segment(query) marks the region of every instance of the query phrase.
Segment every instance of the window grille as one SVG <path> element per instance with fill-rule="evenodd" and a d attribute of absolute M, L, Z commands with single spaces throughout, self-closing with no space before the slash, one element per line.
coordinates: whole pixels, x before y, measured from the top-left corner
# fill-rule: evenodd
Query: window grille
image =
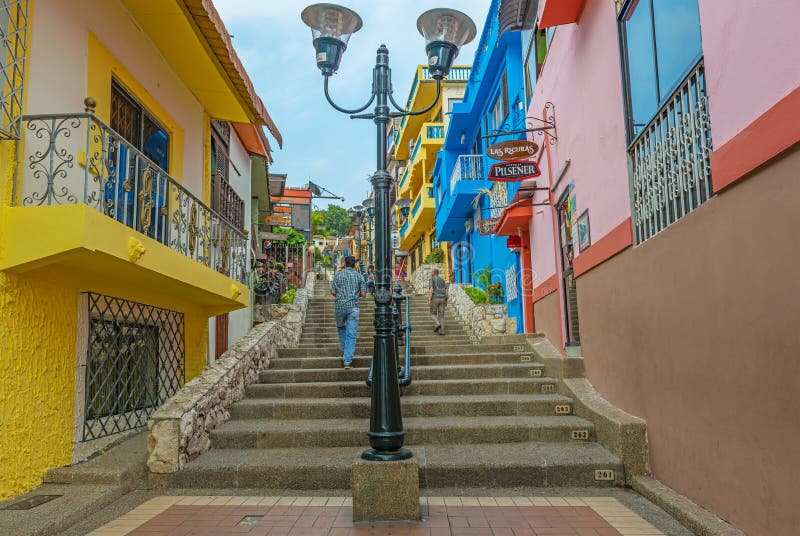
<path fill-rule="evenodd" d="M 153 412 L 180 388 L 185 380 L 185 338 L 183 313 L 103 295 L 88 293 L 88 326 L 83 441 L 89 441 L 122 432 L 144 428 Z"/>
<path fill-rule="evenodd" d="M 713 195 L 710 172 L 710 156 L 712 149 L 711 131 L 703 65 L 701 61 L 652 120 L 630 146 L 632 211 L 635 244 L 640 244 L 698 207 Z"/>
<path fill-rule="evenodd" d="M 502 182 L 495 182 L 492 187 L 490 193 L 490 218 L 499 218 L 504 210 L 508 203 L 508 191 L 506 183 Z"/>
<path fill-rule="evenodd" d="M 19 139 L 20 135 L 24 86 L 28 20 L 28 0 L 0 0 L 0 38 L 2 42 L 2 70 L 3 76 L 0 86 L 0 139 Z"/>
<path fill-rule="evenodd" d="M 513 263 L 505 272 L 506 284 L 506 297 L 508 302 L 513 301 L 517 299 L 519 295 L 517 283 L 517 278 L 516 267 Z"/>

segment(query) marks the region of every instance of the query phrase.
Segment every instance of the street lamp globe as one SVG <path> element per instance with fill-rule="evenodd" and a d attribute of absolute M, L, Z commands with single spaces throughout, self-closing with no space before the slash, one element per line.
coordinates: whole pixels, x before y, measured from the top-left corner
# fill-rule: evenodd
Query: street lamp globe
<path fill-rule="evenodd" d="M 370 197 L 370 198 L 365 199 L 362 203 L 365 208 L 367 215 L 367 217 L 371 219 L 373 217 L 374 213 L 374 199 Z"/>
<path fill-rule="evenodd" d="M 417 28 L 426 40 L 426 50 L 429 61 L 429 72 L 433 78 L 438 79 L 446 77 L 461 47 L 474 39 L 477 32 L 474 22 L 465 14 L 456 10 L 443 8 L 436 8 L 425 12 L 418 18 Z"/>
<path fill-rule="evenodd" d="M 396 206 L 404 217 L 408 217 L 409 211 L 410 211 L 411 199 L 406 197 L 401 197 L 396 200 L 395 204 Z"/>
<path fill-rule="evenodd" d="M 317 64 L 323 75 L 328 76 L 333 74 L 338 70 L 343 53 L 346 49 L 351 34 L 359 30 L 362 26 L 362 21 L 358 14 L 347 8 L 333 4 L 319 3 L 306 7 L 301 14 L 302 21 L 311 28 L 314 47 L 316 51 Z"/>

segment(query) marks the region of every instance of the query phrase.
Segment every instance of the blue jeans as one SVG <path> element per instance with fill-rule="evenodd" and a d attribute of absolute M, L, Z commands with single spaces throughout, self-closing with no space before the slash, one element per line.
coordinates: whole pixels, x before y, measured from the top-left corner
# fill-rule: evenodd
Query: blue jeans
<path fill-rule="evenodd" d="M 351 365 L 355 350 L 360 310 L 359 308 L 355 307 L 346 312 L 336 313 L 336 323 L 340 345 L 342 352 L 343 361 L 345 365 Z"/>

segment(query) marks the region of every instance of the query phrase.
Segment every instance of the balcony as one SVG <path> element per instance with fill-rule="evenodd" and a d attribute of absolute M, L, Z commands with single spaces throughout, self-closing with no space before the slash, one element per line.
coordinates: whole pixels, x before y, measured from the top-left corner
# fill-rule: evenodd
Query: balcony
<path fill-rule="evenodd" d="M 413 82 L 406 105 L 407 109 L 416 110 L 422 110 L 432 102 L 436 93 L 436 84 L 427 67 L 419 66 Z M 409 158 L 408 142 L 421 132 L 422 126 L 426 119 L 433 118 L 432 113 L 418 116 L 404 116 L 400 124 L 396 148 L 395 158 L 399 160 L 405 160 Z M 453 66 L 447 78 L 443 81 L 443 85 L 452 84 L 464 84 L 468 81 L 471 71 L 471 66 Z"/>
<path fill-rule="evenodd" d="M 632 178 L 632 215 L 635 244 L 640 244 L 687 214 L 712 197 L 713 193 L 709 160 L 712 149 L 711 130 L 705 82 L 704 66 L 701 60 L 650 122 L 629 146 Z"/>
<path fill-rule="evenodd" d="M 433 226 L 435 219 L 435 203 L 431 193 L 430 188 L 422 188 L 416 197 L 412 202 L 410 212 L 407 220 L 401 229 L 400 240 L 400 249 L 410 249 L 422 234 L 429 232 Z"/>
<path fill-rule="evenodd" d="M 206 296 L 208 306 L 231 309 L 231 300 L 244 304 L 240 298 L 249 277 L 247 262 L 248 240 L 238 227 L 214 211 L 92 113 L 86 113 L 25 116 L 22 120 L 25 137 L 10 215 L 5 255 L 0 261 L 0 268 L 25 271 L 60 262 L 61 257 L 68 257 L 79 270 L 92 265 L 91 254 L 104 253 L 157 272 L 158 276 L 172 278 L 216 296 Z M 25 226 L 35 226 L 35 232 L 51 238 L 46 243 L 18 244 L 20 234 L 25 235 Z M 242 285 L 235 293 L 230 288 L 234 281 Z"/>
<path fill-rule="evenodd" d="M 472 213 L 472 201 L 481 189 L 487 189 L 491 187 L 491 182 L 486 179 L 484 168 L 484 155 L 461 155 L 457 159 L 450 177 L 449 186 L 449 196 L 444 194 L 436 220 L 437 229 L 440 239 L 445 240 L 451 235 L 460 236 L 464 229 L 463 224 L 467 216 Z"/>

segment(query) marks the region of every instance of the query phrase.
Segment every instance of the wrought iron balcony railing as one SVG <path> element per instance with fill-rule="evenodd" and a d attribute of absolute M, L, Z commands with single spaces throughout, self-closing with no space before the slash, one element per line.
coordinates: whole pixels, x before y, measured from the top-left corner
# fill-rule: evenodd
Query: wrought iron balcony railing
<path fill-rule="evenodd" d="M 83 203 L 182 254 L 235 280 L 248 284 L 247 267 L 248 239 L 237 227 L 207 206 L 91 112 L 86 113 L 24 116 L 22 120 L 26 132 L 22 164 L 15 185 L 14 199 L 22 206 L 62 205 Z"/>
<path fill-rule="evenodd" d="M 486 179 L 483 170 L 483 155 L 460 155 L 457 160 L 451 175 L 450 184 L 451 195 L 455 188 L 456 183 L 461 180 L 481 180 Z"/>
<path fill-rule="evenodd" d="M 631 179 L 634 238 L 636 244 L 642 243 L 698 207 L 713 195 L 709 158 L 712 151 L 712 141 L 703 62 L 701 60 L 651 121 L 630 145 L 629 151 L 632 173 Z"/>

